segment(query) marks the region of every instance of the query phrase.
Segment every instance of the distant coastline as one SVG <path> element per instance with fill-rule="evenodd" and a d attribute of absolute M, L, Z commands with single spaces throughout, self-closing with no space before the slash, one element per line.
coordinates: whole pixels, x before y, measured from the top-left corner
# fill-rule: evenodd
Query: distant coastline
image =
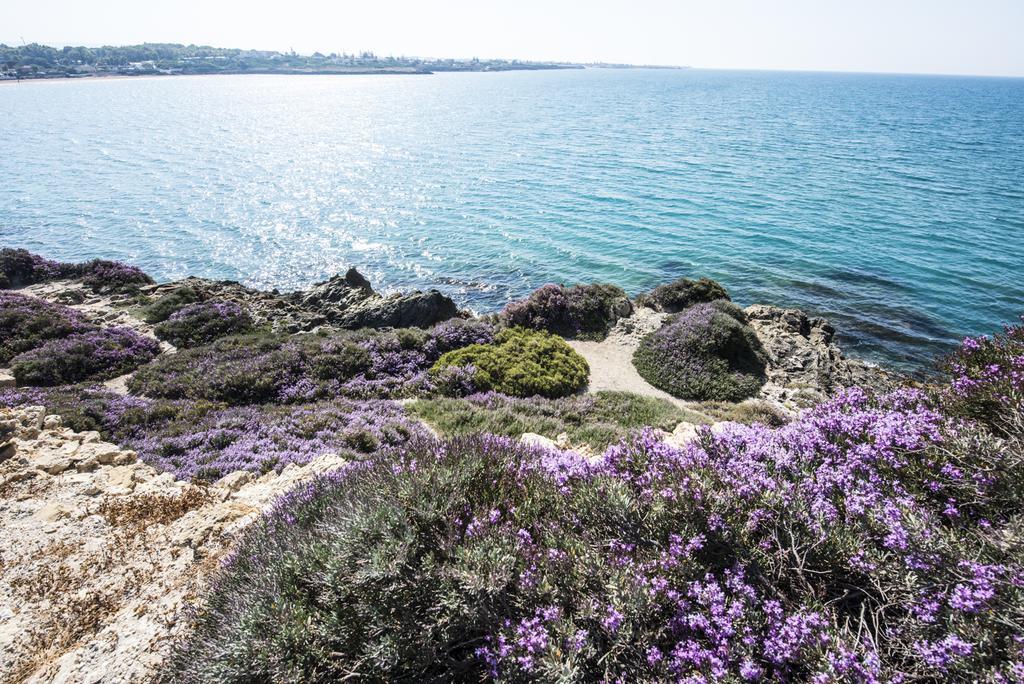
<path fill-rule="evenodd" d="M 14 47 L 0 44 L 0 81 L 44 80 L 113 77 L 228 74 L 295 75 L 426 75 L 441 72 L 471 72 L 526 71 L 601 68 L 616 69 L 635 68 L 679 69 L 684 67 L 606 63 L 578 63 L 488 59 L 424 59 L 413 57 L 379 56 L 371 52 L 356 54 L 337 53 L 304 55 L 267 51 L 230 49 L 178 44 L 146 44 L 131 46 L 88 48 L 83 46 L 58 48 L 36 44 Z"/>

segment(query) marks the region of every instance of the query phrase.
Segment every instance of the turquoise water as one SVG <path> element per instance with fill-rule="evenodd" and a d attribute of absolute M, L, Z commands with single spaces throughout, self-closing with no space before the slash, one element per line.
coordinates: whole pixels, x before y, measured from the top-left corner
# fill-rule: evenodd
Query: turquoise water
<path fill-rule="evenodd" d="M 710 276 L 723 282 L 738 301 L 799 306 L 835 320 L 845 345 L 859 356 L 919 367 L 961 334 L 990 331 L 1024 310 L 1024 80 L 862 75 L 635 70 L 589 70 L 561 72 L 338 77 L 234 76 L 0 84 L 0 244 L 22 246 L 57 259 L 108 257 L 135 262 L 162 280 L 192 274 L 235 279 L 260 287 L 299 288 L 354 264 L 382 289 L 437 287 L 478 311 L 492 310 L 546 282 L 611 281 L 633 293 L 679 276 Z"/>

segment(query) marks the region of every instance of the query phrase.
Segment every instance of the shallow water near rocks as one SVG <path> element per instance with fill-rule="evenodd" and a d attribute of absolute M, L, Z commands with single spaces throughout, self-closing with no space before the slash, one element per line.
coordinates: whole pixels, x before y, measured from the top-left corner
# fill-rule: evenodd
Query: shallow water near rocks
<path fill-rule="evenodd" d="M 64 260 L 104 257 L 131 261 L 163 281 L 188 275 L 229 278 L 266 288 L 299 289 L 356 264 L 379 289 L 438 288 L 479 312 L 490 311 L 546 282 L 610 281 L 634 293 L 682 275 L 718 278 L 739 302 L 797 306 L 832 319 L 849 354 L 920 369 L 961 334 L 988 332 L 1024 311 L 1024 80 L 846 74 L 632 70 L 577 71 L 348 77 L 232 76 L 10 83 L 0 85 L 0 115 L 4 122 L 0 175 L 0 242 Z"/>

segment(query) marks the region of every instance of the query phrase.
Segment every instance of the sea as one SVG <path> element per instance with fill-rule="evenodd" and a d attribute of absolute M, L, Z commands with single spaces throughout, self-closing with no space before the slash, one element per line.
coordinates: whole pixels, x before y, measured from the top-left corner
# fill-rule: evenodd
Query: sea
<path fill-rule="evenodd" d="M 831 320 L 848 355 L 912 370 L 927 369 L 962 336 L 991 332 L 1024 314 L 1024 79 L 821 73 L 636 69 L 587 69 L 529 72 L 346 76 L 259 75 L 89 79 L 0 83 L 0 246 L 22 247 L 55 259 L 113 258 L 138 264 L 160 281 L 199 275 L 285 291 L 302 288 L 355 265 L 381 291 L 437 288 L 478 313 L 492 312 L 546 283 L 611 282 L 634 294 L 679 277 L 720 280 L 737 302 L 796 307 Z"/>

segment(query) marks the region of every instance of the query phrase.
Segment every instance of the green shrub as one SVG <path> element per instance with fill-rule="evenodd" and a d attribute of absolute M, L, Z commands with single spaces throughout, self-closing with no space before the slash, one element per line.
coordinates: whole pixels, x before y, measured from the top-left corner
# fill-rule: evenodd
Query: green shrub
<path fill-rule="evenodd" d="M 221 338 L 206 346 L 180 350 L 175 354 L 166 354 L 141 369 L 129 380 L 128 387 L 131 392 L 153 398 L 206 400 L 233 405 L 303 401 L 336 396 L 342 391 L 341 383 L 371 369 L 373 359 L 367 350 L 355 342 L 356 335 L 299 335 L 290 337 L 281 335 L 249 334 Z"/>
<path fill-rule="evenodd" d="M 487 433 L 518 437 L 524 433 L 535 433 L 554 439 L 564 432 L 572 445 L 586 445 L 596 450 L 601 450 L 625 437 L 630 431 L 647 426 L 670 431 L 683 421 L 698 423 L 707 422 L 706 418 L 661 399 L 622 392 L 603 391 L 595 394 L 549 399 L 539 397 L 516 398 L 494 393 L 478 394 L 461 399 L 441 398 L 419 400 L 407 406 L 409 413 L 425 421 L 447 438 L 478 433 Z"/>
<path fill-rule="evenodd" d="M 73 334 L 61 339 L 51 340 L 34 349 L 22 353 L 11 360 L 11 371 L 19 385 L 48 386 L 77 383 L 89 380 L 106 380 L 128 373 L 153 359 L 160 352 L 157 341 L 124 327 L 110 327 Z"/>
<path fill-rule="evenodd" d="M 509 326 L 544 330 L 570 338 L 601 340 L 605 338 L 617 318 L 631 313 L 631 305 L 625 292 L 617 286 L 606 284 L 592 284 L 567 287 L 562 285 L 548 284 L 530 294 L 526 299 L 510 303 L 501 314 Z"/>
<path fill-rule="evenodd" d="M 633 363 L 640 375 L 653 385 L 683 399 L 694 400 L 739 401 L 755 394 L 764 383 L 765 355 L 753 329 L 746 324 L 743 312 L 736 306 L 723 301 L 694 305 L 668 322 L 659 330 L 645 337 L 634 354 Z"/>
<path fill-rule="evenodd" d="M 158 338 L 165 340 L 177 347 L 186 348 L 200 346 L 221 337 L 246 333 L 252 330 L 253 322 L 248 312 L 235 302 L 207 300 L 207 301 L 189 304 L 176 311 L 166 320 L 156 325 L 154 332 Z"/>
<path fill-rule="evenodd" d="M 79 333 L 94 329 L 76 310 L 38 298 L 25 296 L 17 293 L 0 291 L 0 364 L 5 365 L 15 356 L 39 346 L 48 341 L 63 338 L 74 333 Z"/>
<path fill-rule="evenodd" d="M 648 293 L 641 294 L 636 300 L 638 306 L 642 306 L 669 313 L 677 313 L 695 304 L 704 303 L 720 300 L 729 300 L 729 295 L 723 287 L 715 281 L 705 278 L 695 281 L 685 278 L 681 278 L 671 283 L 658 286 Z"/>
<path fill-rule="evenodd" d="M 473 384 L 480 391 L 494 391 L 514 396 L 525 397 L 537 395 L 553 398 L 571 394 L 583 388 L 588 380 L 589 368 L 585 359 L 574 351 L 563 339 L 550 333 L 519 328 L 505 329 L 497 335 L 494 344 L 476 344 L 443 354 L 432 369 L 435 374 L 449 367 L 473 368 Z"/>
<path fill-rule="evenodd" d="M 143 309 L 141 316 L 147 323 L 154 324 L 160 323 L 166 320 L 173 314 L 187 305 L 204 301 L 207 297 L 198 290 L 190 286 L 183 286 L 161 296 Z"/>

